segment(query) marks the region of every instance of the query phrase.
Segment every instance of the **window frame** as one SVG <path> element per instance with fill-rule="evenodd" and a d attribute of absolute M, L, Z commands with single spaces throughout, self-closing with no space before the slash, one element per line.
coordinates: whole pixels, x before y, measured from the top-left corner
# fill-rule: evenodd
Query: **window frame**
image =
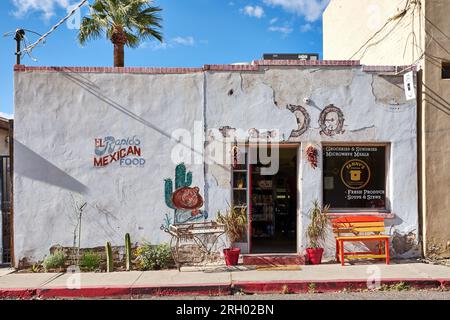
<path fill-rule="evenodd" d="M 337 142 L 322 142 L 322 159 L 321 192 L 322 203 L 325 205 L 325 195 L 323 182 L 324 180 L 324 166 L 323 162 L 324 154 L 324 148 L 331 146 L 358 146 L 362 147 L 365 146 L 372 147 L 376 146 L 381 147 L 385 147 L 385 208 L 355 208 L 341 209 L 343 208 L 335 209 L 331 208 L 327 211 L 331 214 L 350 213 L 364 213 L 369 214 L 387 213 L 391 213 L 390 180 L 390 168 L 391 142 L 341 142 L 335 141 Z"/>
<path fill-rule="evenodd" d="M 441 79 L 444 80 L 450 80 L 450 61 L 442 61 L 441 64 Z M 448 77 L 444 77 L 444 73 L 448 73 Z M 446 70 L 446 71 L 443 70 L 447 69 Z"/>

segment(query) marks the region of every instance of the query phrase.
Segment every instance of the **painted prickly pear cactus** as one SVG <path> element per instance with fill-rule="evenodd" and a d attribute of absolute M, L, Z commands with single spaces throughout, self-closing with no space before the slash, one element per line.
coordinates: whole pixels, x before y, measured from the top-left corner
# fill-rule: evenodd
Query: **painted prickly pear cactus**
<path fill-rule="evenodd" d="M 173 180 L 169 178 L 164 180 L 165 202 L 168 207 L 174 210 L 173 221 L 167 213 L 160 229 L 167 231 L 170 224 L 176 224 L 197 221 L 201 219 L 207 219 L 208 215 L 206 211 L 200 209 L 203 205 L 203 199 L 199 193 L 199 187 L 191 187 L 192 181 L 192 172 L 187 172 L 186 167 L 184 163 L 179 163 L 175 169 L 175 188 L 174 190 Z"/>

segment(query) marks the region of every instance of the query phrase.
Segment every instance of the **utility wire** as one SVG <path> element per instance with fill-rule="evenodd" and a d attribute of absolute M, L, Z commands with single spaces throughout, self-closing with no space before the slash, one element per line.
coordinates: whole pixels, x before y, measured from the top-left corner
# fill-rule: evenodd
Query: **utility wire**
<path fill-rule="evenodd" d="M 76 6 L 61 20 L 56 24 L 46 33 L 41 36 L 37 41 L 23 49 L 20 53 L 20 54 L 27 53 L 29 54 L 40 42 L 45 41 L 45 39 L 61 25 L 65 22 L 78 10 L 89 0 L 83 0 Z"/>
<path fill-rule="evenodd" d="M 349 59 L 350 60 L 351 60 L 368 44 L 379 34 L 393 21 L 404 17 L 408 10 L 410 9 L 411 5 L 411 0 L 407 0 L 404 9 L 395 15 L 389 18 L 383 26 L 379 29 L 362 45 L 359 48 Z"/>
<path fill-rule="evenodd" d="M 29 46 L 30 42 L 29 42 L 27 37 L 26 34 L 29 33 L 36 35 L 40 37 L 43 35 L 39 33 L 32 30 L 20 28 L 15 31 L 8 32 L 3 35 L 3 37 L 5 37 L 14 36 L 14 40 L 18 41 L 21 43 L 23 43 L 24 47 L 25 47 Z M 38 61 L 31 54 L 31 52 L 24 52 L 34 61 Z M 16 52 L 15 55 L 19 57 L 20 56 L 24 54 L 20 52 Z M 42 44 L 45 44 L 45 38 L 42 42 Z"/>

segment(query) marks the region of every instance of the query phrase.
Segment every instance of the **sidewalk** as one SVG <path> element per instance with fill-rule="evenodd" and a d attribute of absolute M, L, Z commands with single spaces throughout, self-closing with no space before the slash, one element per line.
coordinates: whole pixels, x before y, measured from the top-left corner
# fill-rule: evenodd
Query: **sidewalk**
<path fill-rule="evenodd" d="M 202 272 L 199 268 L 184 268 L 181 273 L 176 270 L 154 271 L 140 271 L 105 273 L 86 273 L 76 274 L 54 273 L 17 273 L 10 269 L 0 269 L 0 298 L 36 298 L 105 297 L 116 297 L 148 295 L 229 295 L 239 291 L 247 293 L 299 293 L 311 291 L 320 292 L 334 292 L 344 290 L 352 290 L 367 289 L 371 279 L 380 279 L 380 285 L 391 285 L 401 282 L 411 288 L 421 289 L 442 288 L 448 289 L 450 285 L 450 268 L 446 266 L 417 263 L 398 263 L 394 262 L 390 265 L 380 264 L 351 265 L 343 267 L 337 264 L 309 265 L 300 266 L 301 270 L 257 270 L 251 267 L 239 266 L 234 268 L 218 267 L 205 268 Z"/>

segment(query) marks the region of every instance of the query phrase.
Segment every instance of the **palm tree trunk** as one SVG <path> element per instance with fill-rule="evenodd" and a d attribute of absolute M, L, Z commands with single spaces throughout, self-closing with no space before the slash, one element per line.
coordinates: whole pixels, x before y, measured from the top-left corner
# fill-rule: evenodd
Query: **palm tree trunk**
<path fill-rule="evenodd" d="M 122 43 L 116 43 L 118 44 L 114 44 L 114 66 L 117 67 L 124 67 L 124 44 Z"/>
<path fill-rule="evenodd" d="M 114 66 L 117 67 L 124 67 L 124 46 L 126 42 L 126 38 L 123 27 L 119 25 L 117 25 L 116 27 L 115 25 L 111 38 L 111 42 L 113 43 L 114 47 Z"/>

